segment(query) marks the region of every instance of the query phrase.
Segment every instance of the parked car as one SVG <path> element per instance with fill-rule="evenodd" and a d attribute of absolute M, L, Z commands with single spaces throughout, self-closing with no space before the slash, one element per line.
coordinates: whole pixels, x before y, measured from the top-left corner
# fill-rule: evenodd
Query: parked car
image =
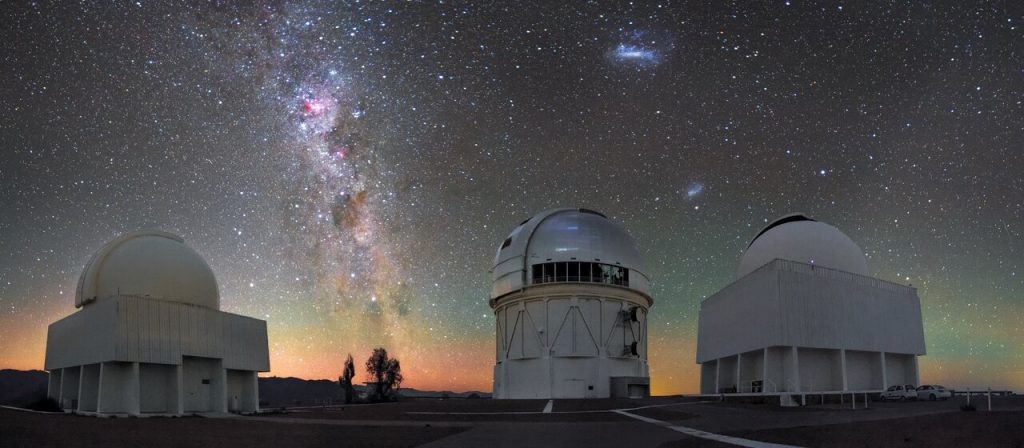
<path fill-rule="evenodd" d="M 922 385 L 916 389 L 917 398 L 921 400 L 926 400 L 934 401 L 938 399 L 945 400 L 950 399 L 953 392 L 940 385 Z"/>
<path fill-rule="evenodd" d="M 891 386 L 885 391 L 881 393 L 880 398 L 881 401 L 892 400 L 901 400 L 917 399 L 918 396 L 913 385 L 906 384 L 908 385 L 897 385 Z"/>

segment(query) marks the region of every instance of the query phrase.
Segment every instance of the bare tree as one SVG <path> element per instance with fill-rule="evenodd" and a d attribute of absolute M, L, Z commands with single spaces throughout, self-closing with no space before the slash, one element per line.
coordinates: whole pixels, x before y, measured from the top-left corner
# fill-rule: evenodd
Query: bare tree
<path fill-rule="evenodd" d="M 353 381 L 355 374 L 354 362 L 351 354 L 349 354 L 344 364 L 343 371 L 339 378 L 339 382 L 344 391 L 346 404 L 352 403 L 354 395 Z"/>
<path fill-rule="evenodd" d="M 400 364 L 398 359 L 389 358 L 387 351 L 383 348 L 376 348 L 366 363 L 367 372 L 374 381 L 374 387 L 373 400 L 378 401 L 388 400 L 394 398 L 393 393 L 400 389 L 401 382 L 403 381 Z"/>

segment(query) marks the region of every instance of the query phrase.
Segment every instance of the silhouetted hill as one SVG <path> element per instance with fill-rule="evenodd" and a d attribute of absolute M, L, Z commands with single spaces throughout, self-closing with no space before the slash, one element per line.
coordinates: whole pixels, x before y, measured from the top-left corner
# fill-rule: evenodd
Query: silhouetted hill
<path fill-rule="evenodd" d="M 291 377 L 283 378 L 277 377 L 259 378 L 260 398 L 261 406 L 272 407 L 309 406 L 315 405 L 332 403 L 342 403 L 344 399 L 343 391 L 337 381 L 321 380 L 307 380 Z M 425 391 L 409 388 L 402 388 L 399 392 L 401 396 L 409 398 L 468 398 L 472 393 L 481 398 L 490 398 L 490 393 L 470 391 L 458 393 L 449 391 Z M 355 385 L 356 393 L 359 394 L 366 391 L 366 386 Z"/>
<path fill-rule="evenodd" d="M 307 380 L 291 377 L 282 378 L 278 377 L 261 378 L 259 380 L 259 391 L 261 406 L 275 407 L 304 406 L 319 404 L 323 404 L 326 399 L 335 402 L 344 401 L 343 391 L 337 381 L 321 380 Z"/>
<path fill-rule="evenodd" d="M 47 388 L 48 376 L 47 372 L 37 370 L 25 371 L 6 369 L 0 370 L 0 404 L 21 406 L 31 403 L 45 397 Z"/>
<path fill-rule="evenodd" d="M 259 391 L 261 406 L 268 407 L 308 406 L 329 403 L 342 403 L 344 399 L 343 391 L 336 381 L 324 380 L 307 380 L 290 377 L 259 378 Z M 6 369 L 0 371 L 0 404 L 22 406 L 46 397 L 48 374 L 44 371 L 25 371 Z M 466 398 L 472 394 L 489 399 L 490 393 L 477 392 L 425 391 L 409 388 L 402 388 L 399 395 L 409 398 Z M 365 391 L 366 387 L 362 385 L 355 385 L 357 395 Z"/>

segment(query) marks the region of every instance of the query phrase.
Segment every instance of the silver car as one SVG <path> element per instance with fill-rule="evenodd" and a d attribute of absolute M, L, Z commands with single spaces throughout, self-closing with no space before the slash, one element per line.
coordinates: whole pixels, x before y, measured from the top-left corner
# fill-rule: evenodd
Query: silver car
<path fill-rule="evenodd" d="M 900 401 L 919 398 L 915 391 L 914 385 L 898 385 L 890 386 L 887 390 L 882 392 L 879 398 L 881 401 L 894 400 L 900 400 Z"/>
<path fill-rule="evenodd" d="M 916 389 L 917 397 L 920 400 L 926 400 L 934 401 L 938 399 L 945 400 L 951 398 L 953 392 L 940 385 L 922 385 Z"/>

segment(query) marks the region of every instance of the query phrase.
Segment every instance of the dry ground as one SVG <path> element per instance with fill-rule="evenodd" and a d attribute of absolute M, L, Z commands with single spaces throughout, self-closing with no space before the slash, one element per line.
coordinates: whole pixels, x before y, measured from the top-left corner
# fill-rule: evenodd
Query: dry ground
<path fill-rule="evenodd" d="M 870 409 L 851 410 L 838 404 L 795 408 L 726 402 L 697 403 L 695 398 L 670 397 L 641 400 L 554 400 L 553 413 L 541 413 L 548 400 L 450 400 L 420 399 L 387 404 L 298 409 L 282 414 L 226 418 L 128 418 L 106 419 L 68 415 L 43 415 L 0 409 L 0 448 L 50 446 L 73 447 L 197 446 L 210 447 L 294 447 L 341 446 L 374 447 L 426 445 L 433 448 L 558 446 L 577 447 L 719 447 L 727 445 L 689 436 L 668 426 L 680 426 L 751 440 L 811 447 L 913 446 L 928 447 L 1024 447 L 1024 396 L 993 399 L 994 412 L 960 412 L 960 399 L 941 402 L 873 403 Z M 641 421 L 610 410 L 631 409 L 629 413 L 662 422 Z"/>
<path fill-rule="evenodd" d="M 285 448 L 296 447 L 413 447 L 460 432 L 467 428 L 437 427 L 402 427 L 399 431 L 389 427 L 369 426 L 296 425 L 284 423 L 251 422 L 240 419 L 210 419 L 194 417 L 172 418 L 100 418 L 69 415 L 38 414 L 0 409 L 0 448 L 29 447 L 101 447 L 105 448 L 126 447 L 240 447 L 254 448 L 263 447 Z"/>
<path fill-rule="evenodd" d="M 805 447 L 907 447 L 952 448 L 977 447 L 1024 448 L 1024 411 L 998 411 L 993 412 L 953 412 L 913 417 L 852 423 L 727 433 L 727 435 L 760 441 Z M 722 446 L 700 440 L 681 440 L 662 445 L 667 448 L 698 447 L 706 448 Z"/>

